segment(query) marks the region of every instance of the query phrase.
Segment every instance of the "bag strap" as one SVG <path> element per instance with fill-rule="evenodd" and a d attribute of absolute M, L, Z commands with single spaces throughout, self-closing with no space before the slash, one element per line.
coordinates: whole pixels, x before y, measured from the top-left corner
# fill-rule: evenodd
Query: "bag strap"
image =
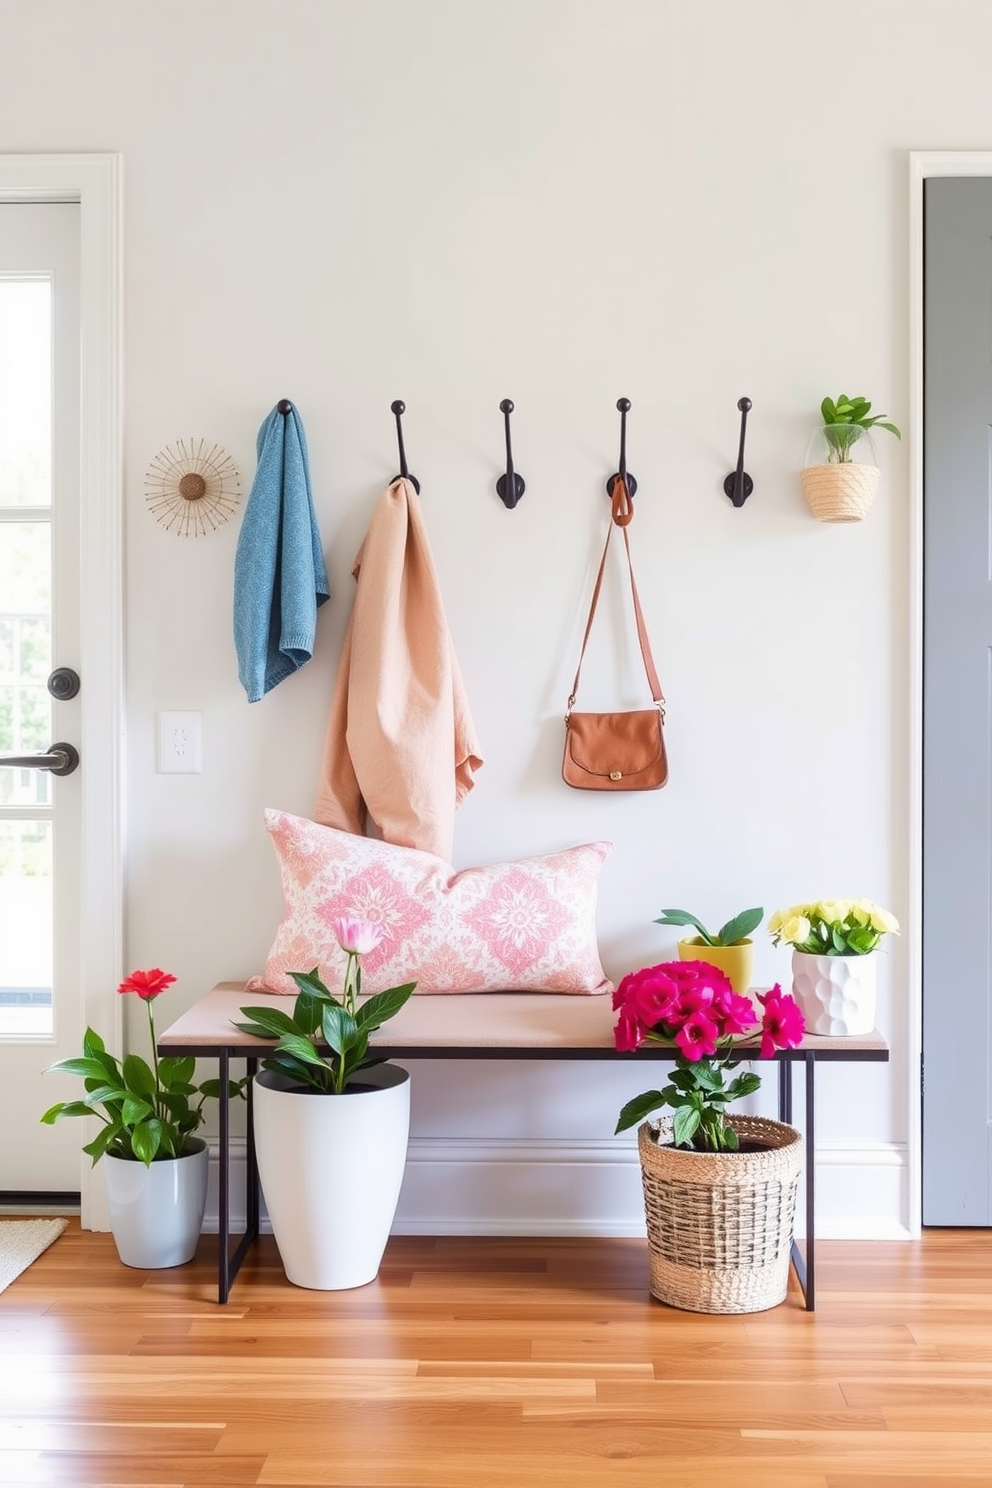
<path fill-rule="evenodd" d="M 602 586 L 610 543 L 615 525 L 622 528 L 629 572 L 638 639 L 647 678 L 653 700 L 665 718 L 665 700 L 655 666 L 634 575 L 627 527 L 633 515 L 632 503 L 624 479 L 619 476 L 614 480 L 612 516 L 596 580 L 580 653 L 579 661 L 568 701 L 567 721 L 576 700 L 582 666 Z"/>

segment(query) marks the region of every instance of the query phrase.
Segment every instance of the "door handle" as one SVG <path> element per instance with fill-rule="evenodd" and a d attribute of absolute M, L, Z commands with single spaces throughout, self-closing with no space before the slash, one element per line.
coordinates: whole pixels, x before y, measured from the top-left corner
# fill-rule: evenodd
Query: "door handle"
<path fill-rule="evenodd" d="M 78 768 L 80 761 L 78 750 L 71 744 L 63 742 L 52 744 L 46 752 L 20 755 L 0 754 L 0 768 L 15 768 L 44 770 L 61 777 L 70 775 Z"/>

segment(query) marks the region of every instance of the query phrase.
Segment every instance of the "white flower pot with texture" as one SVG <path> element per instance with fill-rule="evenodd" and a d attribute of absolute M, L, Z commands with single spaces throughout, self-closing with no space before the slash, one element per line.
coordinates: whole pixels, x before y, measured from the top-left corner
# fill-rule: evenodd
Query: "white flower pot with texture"
<path fill-rule="evenodd" d="M 187 1140 L 188 1151 L 181 1157 L 153 1161 L 150 1165 L 105 1154 L 102 1160 L 111 1228 L 121 1263 L 140 1269 L 160 1269 L 184 1264 L 193 1258 L 202 1227 L 207 1191 L 208 1151 L 206 1142 L 196 1137 Z"/>
<path fill-rule="evenodd" d="M 870 1034 L 876 1026 L 876 958 L 874 953 L 857 956 L 827 956 L 794 951 L 792 956 L 793 994 L 805 1018 L 807 1033 L 837 1036 L 856 1036 Z"/>
<path fill-rule="evenodd" d="M 346 1289 L 365 1285 L 376 1277 L 396 1210 L 405 1167 L 409 1132 L 410 1078 L 407 1070 L 387 1062 L 364 1071 L 341 1096 L 300 1089 L 275 1071 L 262 1071 L 254 1081 L 254 1132 L 260 1184 L 287 1279 L 297 1286 L 319 1290 Z"/>

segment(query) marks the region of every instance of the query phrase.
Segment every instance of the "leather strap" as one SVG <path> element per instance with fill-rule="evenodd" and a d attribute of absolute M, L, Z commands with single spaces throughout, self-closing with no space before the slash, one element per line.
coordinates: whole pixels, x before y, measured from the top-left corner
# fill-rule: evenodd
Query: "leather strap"
<path fill-rule="evenodd" d="M 665 700 L 655 666 L 634 575 L 627 527 L 633 514 L 631 499 L 622 477 L 616 477 L 613 489 L 613 513 L 596 580 L 580 653 L 580 657 L 568 702 L 568 711 L 574 706 L 578 690 L 581 670 L 602 586 L 610 543 L 615 525 L 622 527 L 629 572 L 638 639 L 647 678 L 653 700 L 665 717 Z"/>

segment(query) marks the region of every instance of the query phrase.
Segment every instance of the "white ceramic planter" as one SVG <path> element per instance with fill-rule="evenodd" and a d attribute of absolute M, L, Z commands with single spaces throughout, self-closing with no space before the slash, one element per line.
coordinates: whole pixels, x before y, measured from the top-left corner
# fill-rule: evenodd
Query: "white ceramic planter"
<path fill-rule="evenodd" d="M 410 1080 L 407 1070 L 388 1062 L 360 1073 L 361 1084 L 340 1095 L 325 1095 L 293 1087 L 275 1071 L 263 1071 L 254 1081 L 254 1131 L 260 1183 L 287 1279 L 297 1286 L 324 1291 L 364 1286 L 376 1277 L 393 1220 L 405 1169 L 409 1130 Z"/>
<path fill-rule="evenodd" d="M 826 956 L 794 951 L 792 956 L 793 994 L 804 1015 L 808 1033 L 838 1036 L 856 1036 L 870 1033 L 876 1027 L 876 958 L 874 953 L 860 956 Z"/>
<path fill-rule="evenodd" d="M 157 1269 L 181 1265 L 192 1260 L 202 1227 L 207 1192 L 208 1152 L 206 1143 L 199 1138 L 187 1140 L 190 1151 L 180 1158 L 157 1160 L 147 1167 L 143 1162 L 105 1155 L 102 1159 L 110 1223 L 121 1263 L 140 1269 Z"/>

